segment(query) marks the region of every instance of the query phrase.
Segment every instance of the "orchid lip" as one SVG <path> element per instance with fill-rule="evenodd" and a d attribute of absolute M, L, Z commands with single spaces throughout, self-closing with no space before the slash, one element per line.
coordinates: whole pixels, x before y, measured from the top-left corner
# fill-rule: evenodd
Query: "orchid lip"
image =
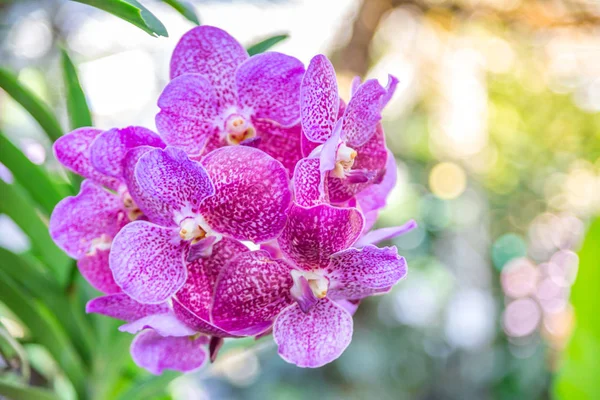
<path fill-rule="evenodd" d="M 123 202 L 123 207 L 128 217 L 129 221 L 134 221 L 141 217 L 143 213 L 137 205 L 128 191 L 126 189 L 122 191 L 120 195 Z"/>
<path fill-rule="evenodd" d="M 335 168 L 331 171 L 331 175 L 338 178 L 343 179 L 351 170 L 354 164 L 354 161 L 357 155 L 356 151 L 342 142 L 339 146 L 336 155 L 336 161 Z"/>
<path fill-rule="evenodd" d="M 329 280 L 325 277 L 315 272 L 306 271 L 292 270 L 291 273 L 294 284 L 291 289 L 291 294 L 296 300 L 300 302 L 300 299 L 307 296 L 317 299 L 321 299 L 327 296 L 329 285 Z"/>
<path fill-rule="evenodd" d="M 256 136 L 256 130 L 252 125 L 248 118 L 236 113 L 234 113 L 227 118 L 225 122 L 225 129 L 226 139 L 229 145 L 237 145 L 243 142 Z"/>

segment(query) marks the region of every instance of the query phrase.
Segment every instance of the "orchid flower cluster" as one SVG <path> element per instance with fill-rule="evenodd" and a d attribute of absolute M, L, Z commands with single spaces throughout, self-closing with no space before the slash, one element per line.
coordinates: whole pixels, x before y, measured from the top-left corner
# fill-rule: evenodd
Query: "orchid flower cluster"
<path fill-rule="evenodd" d="M 382 110 L 393 94 L 398 80 L 391 76 L 386 88 L 374 80 L 353 82 L 351 98 L 347 104 L 339 98 L 334 68 L 324 55 L 315 56 L 307 67 L 291 56 L 273 52 L 251 56 L 226 31 L 203 25 L 186 32 L 174 50 L 170 66 L 171 79 L 158 100 L 157 133 L 139 126 L 109 129 L 80 128 L 57 140 L 54 147 L 55 155 L 65 167 L 85 178 L 78 195 L 61 200 L 51 216 L 50 229 L 54 242 L 76 261 L 83 276 L 104 295 L 88 302 L 87 311 L 126 321 L 119 329 L 136 335 L 131 346 L 133 361 L 156 375 L 167 369 L 189 372 L 215 359 L 225 338 L 260 337 L 272 333 L 282 359 L 301 367 L 318 367 L 337 359 L 351 342 L 353 327 L 352 316 L 362 298 L 387 292 L 406 275 L 406 263 L 394 247 L 377 248 L 374 244 L 411 230 L 416 223 L 371 231 L 374 222 L 397 178 L 394 156 L 387 150 L 380 120 Z"/>

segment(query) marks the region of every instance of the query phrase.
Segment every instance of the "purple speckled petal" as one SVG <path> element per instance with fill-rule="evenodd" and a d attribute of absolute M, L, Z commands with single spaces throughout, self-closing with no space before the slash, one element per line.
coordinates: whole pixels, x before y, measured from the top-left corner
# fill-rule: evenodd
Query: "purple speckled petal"
<path fill-rule="evenodd" d="M 112 177 L 107 176 L 95 169 L 90 160 L 90 149 L 94 140 L 104 131 L 94 128 L 79 128 L 57 139 L 53 146 L 54 153 L 58 161 L 65 167 L 78 174 L 110 189 L 116 190 L 119 185 L 119 181 Z"/>
<path fill-rule="evenodd" d="M 174 314 L 175 314 L 177 318 L 188 326 L 194 329 L 194 331 L 211 336 L 222 337 L 236 337 L 236 336 L 216 326 L 212 323 L 199 317 L 185 307 L 174 297 L 172 302 Z"/>
<path fill-rule="evenodd" d="M 218 28 L 210 26 L 200 26 L 192 29 L 183 35 L 173 52 L 170 65 L 171 80 L 185 73 L 196 73 L 202 75 L 215 88 L 220 106 L 227 106 L 236 104 L 235 72 L 242 63 L 248 58 L 248 54 L 241 44 L 226 32 Z"/>
<path fill-rule="evenodd" d="M 115 282 L 110 269 L 108 260 L 109 254 L 109 249 L 94 249 L 93 251 L 85 254 L 78 260 L 77 265 L 80 272 L 92 287 L 104 293 L 110 294 L 114 293 L 118 293 L 122 290 Z"/>
<path fill-rule="evenodd" d="M 295 195 L 295 203 L 301 206 L 308 207 L 322 203 L 329 203 L 329 199 L 327 191 L 322 190 L 324 183 L 322 179 L 327 179 L 327 176 L 323 176 L 320 170 L 320 162 L 319 158 L 304 158 L 298 162 L 294 173 L 293 184 Z"/>
<path fill-rule="evenodd" d="M 353 316 L 357 310 L 360 304 L 360 300 L 353 300 L 339 299 L 333 300 L 351 315 Z"/>
<path fill-rule="evenodd" d="M 284 360 L 297 366 L 314 368 L 322 366 L 338 358 L 351 342 L 353 330 L 352 316 L 343 308 L 328 298 L 324 298 L 305 314 L 296 303 L 281 312 L 275 321 L 273 329 L 274 340 L 278 346 L 278 352 Z"/>
<path fill-rule="evenodd" d="M 56 244 L 72 258 L 78 259 L 84 256 L 86 252 L 92 251 L 96 241 L 100 241 L 104 244 L 108 244 L 124 223 L 126 218 L 122 210 L 122 203 L 118 196 L 106 190 L 97 184 L 89 180 L 85 180 L 82 184 L 78 195 L 65 198 L 57 204 L 50 218 L 49 228 L 51 236 Z"/>
<path fill-rule="evenodd" d="M 292 286 L 291 267 L 285 262 L 281 260 L 273 260 L 266 251 L 260 250 L 241 254 L 231 260 L 225 267 L 220 275 L 216 285 L 212 312 L 213 322 L 218 326 L 230 332 L 240 335 L 257 335 L 270 327 L 275 317 L 280 311 L 291 303 L 290 290 Z"/>
<path fill-rule="evenodd" d="M 385 169 L 385 173 L 382 180 L 379 184 L 370 185 L 355 196 L 358 203 L 358 207 L 363 213 L 367 222 L 363 231 L 368 232 L 376 221 L 379 209 L 383 208 L 386 204 L 386 200 L 389 194 L 396 184 L 397 178 L 397 169 L 396 160 L 393 154 L 389 150 L 388 152 Z"/>
<path fill-rule="evenodd" d="M 183 150 L 171 147 L 164 149 L 153 149 L 140 157 L 135 168 L 135 178 L 137 185 L 129 189 L 137 191 L 132 195 L 138 206 L 150 220 L 165 226 L 173 226 L 179 222 L 173 219 L 182 214 L 191 214 L 196 212 L 202 200 L 214 193 L 214 188 L 207 173 L 200 163 L 190 160 Z"/>
<path fill-rule="evenodd" d="M 224 238 L 213 246 L 211 257 L 201 258 L 187 265 L 188 272 L 188 276 L 186 281 L 182 288 L 178 291 L 175 297 L 183 306 L 200 318 L 206 321 L 210 321 L 209 310 L 212 301 L 215 284 L 218 275 L 228 261 L 239 254 L 250 251 L 249 249 L 241 243 L 232 239 Z"/>
<path fill-rule="evenodd" d="M 370 244 L 361 249 L 351 248 L 335 254 L 331 258 L 331 263 L 327 270 L 327 276 L 330 281 L 328 296 L 333 299 L 359 299 L 379 293 L 385 293 L 395 284 L 406 275 L 407 269 L 405 259 L 398 255 L 396 247 L 378 248 Z"/>
<path fill-rule="evenodd" d="M 231 146 L 214 150 L 201 161 L 211 178 L 215 188 L 215 195 L 206 199 L 200 205 L 200 210 L 207 223 L 216 231 L 239 240 L 250 240 L 256 243 L 267 241 L 276 237 L 281 231 L 285 223 L 285 211 L 288 207 L 291 199 L 288 179 L 286 170 L 279 162 L 260 150 L 244 146 Z"/>
<path fill-rule="evenodd" d="M 194 335 L 196 331 L 178 319 L 173 312 L 168 312 L 166 313 L 154 314 L 146 316 L 126 324 L 119 327 L 119 331 L 135 334 L 145 329 L 152 329 L 162 336 L 170 336 L 177 337 Z"/>
<path fill-rule="evenodd" d="M 90 148 L 90 159 L 93 166 L 99 171 L 104 174 L 123 180 L 124 173 L 123 168 L 123 161 L 128 150 L 140 146 L 147 146 L 163 148 L 164 144 L 158 135 L 152 131 L 143 127 L 135 126 L 131 126 L 121 129 L 116 128 L 106 131 L 99 135 Z"/>
<path fill-rule="evenodd" d="M 276 52 L 268 52 L 251 57 L 240 66 L 236 73 L 236 80 L 239 102 L 241 107 L 251 109 L 254 117 L 272 120 L 284 126 L 290 126 L 300 122 L 300 86 L 304 70 L 303 64 L 296 58 Z"/>
<path fill-rule="evenodd" d="M 400 235 L 406 234 L 416 228 L 417 228 L 417 224 L 415 220 L 410 220 L 405 224 L 400 226 L 390 227 L 383 228 L 371 231 L 367 233 L 363 236 L 356 242 L 355 247 L 359 248 L 371 244 L 376 244 L 382 241 L 392 239 Z"/>
<path fill-rule="evenodd" d="M 260 138 L 260 142 L 257 147 L 282 163 L 287 170 L 290 176 L 292 175 L 296 164 L 302 157 L 301 140 L 301 128 L 299 124 L 286 128 L 268 120 L 254 120 L 253 124 Z"/>
<path fill-rule="evenodd" d="M 201 367 L 207 359 L 207 355 L 204 347 L 206 340 L 203 336 L 196 339 L 185 337 L 163 337 L 151 330 L 146 330 L 137 335 L 132 342 L 130 350 L 133 359 L 136 364 L 141 367 L 156 375 L 160 375 L 164 370 L 169 369 L 184 372 L 189 372 Z"/>
<path fill-rule="evenodd" d="M 333 67 L 327 58 L 323 55 L 317 55 L 311 61 L 303 78 L 300 93 L 301 114 L 302 126 L 304 133 L 308 139 L 314 142 L 323 143 L 330 137 L 334 125 L 338 118 L 339 99 L 338 90 L 335 72 Z"/>
<path fill-rule="evenodd" d="M 384 108 L 389 102 L 393 96 L 396 90 L 397 86 L 399 82 L 397 78 L 391 75 L 388 75 L 388 82 L 385 89 L 386 90 L 386 94 L 384 95 L 382 99 L 382 103 L 381 107 Z"/>
<path fill-rule="evenodd" d="M 179 238 L 176 230 L 159 226 L 146 221 L 134 221 L 123 228 L 114 239 L 110 254 L 109 261 L 115 280 L 125 293 L 141 303 L 150 303 L 154 304 L 164 302 L 179 290 L 185 282 L 187 273 L 184 262 L 185 246 Z"/>
<path fill-rule="evenodd" d="M 362 83 L 362 80 L 360 76 L 355 76 L 352 80 L 351 85 L 351 89 L 350 93 L 351 97 L 354 96 L 358 89 Z"/>
<path fill-rule="evenodd" d="M 169 308 L 167 303 L 153 304 L 145 304 L 139 303 L 123 293 L 118 293 L 104 296 L 93 299 L 86 304 L 86 313 L 95 313 L 130 322 L 140 319 L 149 315 L 160 314 L 169 312 Z"/>
<path fill-rule="evenodd" d="M 361 214 L 356 208 L 338 208 L 323 204 L 308 208 L 293 205 L 288 212 L 288 221 L 278 241 L 282 252 L 300 267 L 306 270 L 325 268 L 329 265 L 331 255 L 348 248 L 359 238 L 364 222 Z"/>
<path fill-rule="evenodd" d="M 383 129 L 379 123 L 374 135 L 363 145 L 354 148 L 358 154 L 351 169 L 374 172 L 375 182 L 383 180 L 387 159 L 388 151 L 385 144 L 385 139 Z M 351 198 L 367 188 L 374 185 L 371 181 L 364 183 L 353 183 L 347 179 L 342 179 L 330 176 L 328 180 L 328 190 L 330 198 L 331 204 L 343 204 L 350 200 Z"/>
<path fill-rule="evenodd" d="M 158 99 L 158 105 L 161 111 L 156 115 L 156 126 L 163 140 L 169 145 L 179 147 L 191 155 L 198 155 L 202 153 L 207 141 L 215 136 L 219 136 L 221 128 L 216 124 L 220 114 L 215 88 L 204 78 L 197 74 L 186 74 L 173 79 L 165 88 Z"/>
<path fill-rule="evenodd" d="M 387 93 L 385 89 L 375 80 L 368 80 L 359 87 L 349 102 L 344 116 L 343 133 L 350 147 L 357 147 L 362 145 L 368 141 L 375 132 L 377 125 L 381 119 L 382 99 Z"/>

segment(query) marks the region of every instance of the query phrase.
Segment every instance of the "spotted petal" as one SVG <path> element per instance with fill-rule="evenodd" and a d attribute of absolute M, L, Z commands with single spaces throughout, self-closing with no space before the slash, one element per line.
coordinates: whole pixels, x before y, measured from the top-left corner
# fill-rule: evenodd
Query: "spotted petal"
<path fill-rule="evenodd" d="M 292 286 L 291 267 L 282 260 L 273 260 L 266 251 L 259 250 L 251 252 L 243 253 L 234 258 L 226 265 L 219 278 L 216 285 L 212 315 L 214 323 L 225 330 L 240 335 L 257 335 L 270 327 L 275 317 L 280 311 L 291 303 L 290 290 Z"/>
<path fill-rule="evenodd" d="M 109 192 L 90 180 L 85 180 L 82 184 L 78 195 L 65 198 L 58 203 L 51 216 L 49 226 L 50 233 L 55 243 L 71 257 L 78 259 L 84 256 L 86 252 L 91 251 L 95 241 L 100 241 L 104 244 L 109 244 L 111 239 L 124 223 L 125 216 L 122 211 L 122 203 L 118 196 Z"/>
<path fill-rule="evenodd" d="M 335 254 L 331 257 L 331 263 L 328 268 L 327 276 L 330 281 L 328 296 L 333 299 L 348 299 L 352 300 L 359 299 L 376 294 L 387 292 L 395 284 L 406 275 L 407 269 L 405 259 L 398 255 L 396 247 L 378 248 L 372 245 L 368 245 L 361 249 L 352 248 Z"/>
<path fill-rule="evenodd" d="M 128 323 L 119 327 L 120 331 L 134 334 L 146 329 L 152 329 L 162 336 L 169 336 L 178 337 L 194 335 L 196 331 L 178 319 L 176 315 L 171 310 L 170 312 L 149 315 Z"/>
<path fill-rule="evenodd" d="M 299 123 L 290 127 L 283 127 L 275 123 L 268 120 L 254 120 L 253 124 L 261 141 L 258 144 L 258 148 L 277 160 L 282 163 L 288 172 L 289 176 L 292 175 L 297 162 L 302 158 L 301 141 L 302 134 Z"/>
<path fill-rule="evenodd" d="M 205 78 L 197 74 L 185 74 L 174 79 L 165 87 L 158 100 L 158 106 L 161 110 L 156 117 L 156 126 L 164 142 L 169 145 L 181 148 L 191 155 L 200 155 L 208 140 L 218 135 L 223 127 L 218 126 L 219 110 L 217 94 L 214 86 Z"/>
<path fill-rule="evenodd" d="M 139 207 L 150 220 L 165 226 L 172 226 L 178 223 L 175 219 L 178 214 L 180 218 L 187 216 L 179 214 L 190 214 L 196 212 L 201 201 L 215 192 L 207 173 L 200 163 L 190 160 L 186 154 L 180 149 L 170 147 L 164 150 L 160 149 L 150 150 L 140 157 L 135 168 L 135 179 L 138 185 L 130 189 L 137 191 L 133 196 Z"/>
<path fill-rule="evenodd" d="M 86 313 L 96 313 L 129 322 L 137 320 L 150 315 L 170 312 L 167 303 L 151 304 L 143 304 L 136 301 L 124 293 L 118 293 L 104 296 L 93 299 L 86 304 Z"/>
<path fill-rule="evenodd" d="M 79 128 L 57 139 L 53 146 L 54 153 L 58 161 L 64 166 L 74 172 L 99 184 L 111 189 L 116 190 L 119 185 L 119 181 L 113 177 L 107 176 L 94 168 L 90 159 L 90 149 L 94 140 L 104 131 L 93 128 Z"/>
<path fill-rule="evenodd" d="M 328 203 L 329 199 L 326 191 L 320 190 L 323 184 L 319 158 L 304 158 L 298 162 L 295 169 L 293 181 L 295 196 L 295 203 L 301 206 L 308 207 L 322 203 Z"/>
<path fill-rule="evenodd" d="M 187 337 L 163 337 L 152 330 L 146 330 L 137 335 L 133 341 L 130 349 L 133 360 L 139 366 L 146 369 L 153 374 L 160 375 L 164 370 L 169 369 L 184 372 L 189 372 L 199 368 L 203 365 L 207 358 L 206 352 L 204 348 L 206 341 L 206 337 L 201 337 L 194 339 Z"/>
<path fill-rule="evenodd" d="M 163 148 L 164 144 L 158 135 L 150 130 L 139 126 L 131 126 L 121 129 L 116 128 L 106 131 L 99 135 L 90 148 L 90 159 L 94 167 L 103 174 L 117 178 L 122 181 L 124 176 L 123 165 L 123 161 L 128 150 L 136 147 L 145 145 L 147 146 Z"/>
<path fill-rule="evenodd" d="M 314 142 L 323 143 L 329 138 L 333 130 L 333 127 L 338 118 L 339 99 L 337 83 L 334 69 L 328 59 L 323 55 L 317 55 L 311 61 L 302 81 L 300 96 L 302 128 L 304 133 L 308 139 Z"/>
<path fill-rule="evenodd" d="M 286 169 L 279 162 L 260 150 L 245 146 L 230 146 L 215 150 L 206 156 L 202 162 L 211 178 L 215 188 L 215 195 L 208 198 L 200 204 L 201 213 L 212 228 L 216 231 L 239 240 L 248 240 L 258 243 L 275 238 L 281 231 L 285 223 L 285 211 L 289 205 L 291 197 Z"/>
<path fill-rule="evenodd" d="M 297 59 L 287 55 L 275 52 L 268 52 L 251 57 L 240 66 L 236 74 L 236 82 L 240 106 L 251 109 L 254 118 L 268 119 L 276 122 L 284 126 L 290 126 L 299 122 L 300 118 L 299 106 L 300 98 L 300 85 L 304 71 L 304 65 Z"/>
<path fill-rule="evenodd" d="M 349 102 L 344 115 L 343 134 L 351 147 L 355 147 L 360 146 L 367 142 L 374 133 L 377 125 L 381 119 L 382 101 L 387 92 L 376 80 L 368 80 L 360 86 Z"/>
<path fill-rule="evenodd" d="M 417 228 L 417 224 L 415 220 L 410 220 L 405 224 L 400 226 L 388 227 L 370 231 L 359 239 L 355 245 L 355 247 L 359 248 L 369 244 L 376 244 L 382 241 L 389 240 L 401 235 L 405 234 Z"/>
<path fill-rule="evenodd" d="M 186 279 L 186 270 L 184 260 L 184 246 L 173 228 L 165 228 L 146 221 L 134 221 L 124 227 L 114 239 L 110 254 L 109 261 L 115 280 L 122 290 L 138 302 L 156 304 L 167 300 L 181 288 Z"/>
<path fill-rule="evenodd" d="M 307 270 L 326 268 L 329 264 L 330 255 L 348 248 L 359 238 L 364 222 L 361 214 L 356 208 L 338 208 L 323 204 L 307 208 L 295 205 L 290 208 L 286 225 L 278 241 L 281 251 L 298 266 Z"/>
<path fill-rule="evenodd" d="M 305 314 L 296 303 L 281 312 L 274 323 L 273 331 L 274 339 L 278 347 L 278 352 L 284 360 L 297 366 L 314 368 L 322 366 L 338 358 L 351 342 L 353 330 L 353 323 L 351 315 L 342 307 L 326 297 L 320 301 Z"/>
<path fill-rule="evenodd" d="M 110 269 L 108 260 L 109 254 L 109 249 L 94 249 L 93 251 L 84 255 L 78 260 L 77 265 L 80 272 L 92 287 L 100 291 L 108 294 L 121 292 L 121 289 L 115 282 Z"/>
<path fill-rule="evenodd" d="M 170 65 L 171 80 L 185 73 L 196 73 L 202 75 L 214 88 L 218 96 L 218 103 L 222 106 L 234 105 L 236 103 L 235 72 L 240 65 L 248 58 L 248 54 L 241 44 L 226 32 L 218 28 L 210 26 L 200 26 L 192 29 L 183 35 L 173 52 Z"/>

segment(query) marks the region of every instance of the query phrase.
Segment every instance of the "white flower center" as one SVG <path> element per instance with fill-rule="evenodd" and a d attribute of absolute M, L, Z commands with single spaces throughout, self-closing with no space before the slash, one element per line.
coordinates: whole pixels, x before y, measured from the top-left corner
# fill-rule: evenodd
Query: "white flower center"
<path fill-rule="evenodd" d="M 335 168 L 331 171 L 331 175 L 341 179 L 345 178 L 347 173 L 349 173 L 354 163 L 354 161 L 357 155 L 356 151 L 342 142 L 338 148 L 336 156 L 336 161 Z"/>
<path fill-rule="evenodd" d="M 234 145 L 239 144 L 245 140 L 252 138 L 256 136 L 256 131 L 248 119 L 239 114 L 231 114 L 227 119 L 225 123 L 225 127 L 226 139 L 229 144 Z"/>
<path fill-rule="evenodd" d="M 308 271 L 304 271 L 292 270 L 291 273 L 294 284 L 291 289 L 291 293 L 293 297 L 298 298 L 302 298 L 302 286 L 300 282 L 300 278 L 303 277 L 308 281 L 308 285 L 314 296 L 319 299 L 326 297 L 329 285 L 329 281 L 326 277 L 322 276 L 317 273 Z"/>

